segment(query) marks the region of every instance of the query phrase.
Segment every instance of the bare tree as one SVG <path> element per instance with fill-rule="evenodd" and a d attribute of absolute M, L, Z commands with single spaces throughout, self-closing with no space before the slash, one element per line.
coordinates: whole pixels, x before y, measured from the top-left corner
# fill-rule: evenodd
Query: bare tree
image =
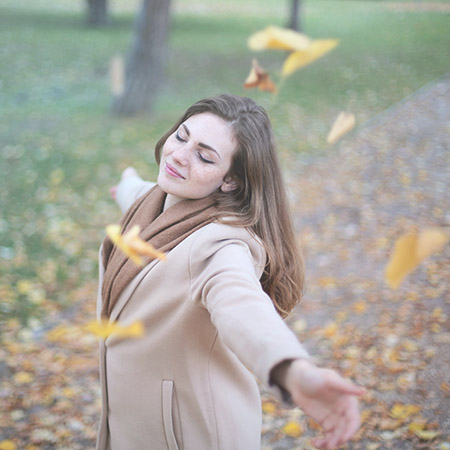
<path fill-rule="evenodd" d="M 170 0 L 143 0 L 142 8 L 136 19 L 133 45 L 128 56 L 125 72 L 125 84 L 123 93 L 114 100 L 111 111 L 118 116 L 131 116 L 141 112 L 150 111 L 163 80 L 165 65 L 167 57 L 167 41 L 169 28 Z"/>
<path fill-rule="evenodd" d="M 301 13 L 301 0 L 292 0 L 291 4 L 289 20 L 288 25 L 288 27 L 296 31 L 302 32 Z"/>
<path fill-rule="evenodd" d="M 87 0 L 87 21 L 89 25 L 96 26 L 102 26 L 108 23 L 108 9 L 107 0 Z"/>

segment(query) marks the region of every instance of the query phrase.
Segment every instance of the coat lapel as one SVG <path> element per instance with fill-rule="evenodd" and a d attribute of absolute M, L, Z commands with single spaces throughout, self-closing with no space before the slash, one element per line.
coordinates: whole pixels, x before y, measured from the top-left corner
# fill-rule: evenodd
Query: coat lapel
<path fill-rule="evenodd" d="M 155 267 L 155 266 L 159 261 L 159 259 L 155 259 L 145 266 L 133 279 L 125 288 L 120 295 L 118 299 L 111 312 L 110 319 L 109 317 L 110 322 L 116 321 L 121 312 L 132 296 L 134 292 L 148 272 Z"/>
<path fill-rule="evenodd" d="M 121 312 L 130 299 L 142 280 L 148 273 L 159 261 L 159 259 L 155 259 L 145 266 L 133 279 L 125 288 L 120 295 L 116 303 L 111 312 L 109 319 L 110 323 L 116 321 Z M 104 273 L 104 269 L 102 255 L 102 247 L 101 245 L 99 253 L 99 285 L 98 290 L 97 313 L 97 318 L 100 320 L 102 308 L 102 300 L 101 296 Z"/>

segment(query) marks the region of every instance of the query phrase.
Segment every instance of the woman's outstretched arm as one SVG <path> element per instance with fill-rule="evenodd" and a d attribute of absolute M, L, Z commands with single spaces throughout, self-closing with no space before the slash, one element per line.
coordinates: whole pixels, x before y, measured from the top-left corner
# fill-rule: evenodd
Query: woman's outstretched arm
<path fill-rule="evenodd" d="M 341 445 L 351 438 L 360 426 L 360 415 L 358 405 L 358 397 L 364 394 L 365 390 L 345 380 L 336 372 L 330 369 L 319 368 L 308 359 L 297 359 L 290 361 L 286 361 L 278 365 L 273 369 L 271 379 L 290 393 L 293 402 L 303 410 L 306 414 L 323 427 L 326 435 L 322 438 L 316 438 L 313 443 L 318 449 L 330 450 Z"/>

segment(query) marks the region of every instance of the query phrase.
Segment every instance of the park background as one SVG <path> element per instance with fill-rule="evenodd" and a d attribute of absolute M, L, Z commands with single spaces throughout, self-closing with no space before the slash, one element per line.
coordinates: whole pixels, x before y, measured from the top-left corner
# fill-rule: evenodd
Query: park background
<path fill-rule="evenodd" d="M 118 0 L 109 3 L 108 23 L 98 27 L 87 23 L 86 3 L 81 0 L 0 0 L 0 334 L 0 449 L 70 449 L 93 448 L 100 405 L 96 356 L 97 337 L 87 332 L 84 325 L 95 318 L 97 251 L 107 224 L 119 221 L 119 212 L 107 193 L 125 167 L 132 165 L 148 180 L 158 173 L 152 150 L 157 140 L 189 105 L 201 98 L 223 92 L 250 96 L 267 108 L 273 125 L 293 205 L 294 217 L 307 262 L 308 292 L 288 322 L 321 364 L 331 365 L 369 389 L 363 404 L 363 426 L 356 439 L 346 448 L 377 449 L 449 449 L 449 345 L 448 246 L 421 264 L 396 291 L 386 285 L 383 273 L 396 238 L 415 228 L 448 227 L 448 147 L 449 137 L 450 3 L 426 1 L 374 1 L 303 0 L 301 11 L 302 32 L 315 39 L 339 39 L 339 45 L 329 54 L 286 78 L 276 95 L 242 87 L 255 56 L 278 84 L 284 51 L 251 52 L 246 43 L 250 35 L 270 25 L 287 26 L 291 2 L 270 0 L 180 0 L 171 4 L 166 69 L 151 111 L 125 118 L 112 114 L 111 61 L 128 53 L 142 1 Z M 272 449 L 310 448 L 309 439 L 315 428 L 298 410 L 284 411 L 263 392 L 263 448 Z M 334 119 L 343 110 L 355 114 L 357 126 L 336 144 L 328 144 L 326 138 Z"/>

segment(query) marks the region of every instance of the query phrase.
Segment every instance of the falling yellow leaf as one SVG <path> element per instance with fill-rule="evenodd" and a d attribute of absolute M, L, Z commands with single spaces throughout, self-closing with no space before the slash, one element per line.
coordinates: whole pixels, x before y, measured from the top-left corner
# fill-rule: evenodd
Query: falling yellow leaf
<path fill-rule="evenodd" d="M 0 442 L 0 450 L 16 450 L 17 448 L 16 444 L 13 441 L 9 440 L 4 440 Z"/>
<path fill-rule="evenodd" d="M 323 56 L 337 46 L 339 41 L 334 39 L 321 39 L 312 41 L 310 45 L 305 49 L 295 51 L 288 56 L 283 65 L 282 70 L 282 75 L 286 77 L 290 75 L 301 68 L 306 66 Z"/>
<path fill-rule="evenodd" d="M 246 80 L 244 84 L 244 88 L 249 88 L 258 87 L 262 91 L 268 91 L 273 93 L 277 91 L 276 86 L 270 78 L 269 74 L 259 65 L 256 59 L 253 59 L 252 64 L 252 68 L 249 75 Z"/>
<path fill-rule="evenodd" d="M 26 384 L 31 383 L 34 379 L 33 375 L 27 372 L 22 371 L 17 373 L 14 376 L 14 381 L 19 384 Z"/>
<path fill-rule="evenodd" d="M 416 250 L 416 258 L 421 261 L 429 256 L 434 253 L 440 251 L 449 240 L 449 235 L 443 229 L 437 228 L 428 228 L 430 229 L 425 229 L 419 233 L 417 245 Z"/>
<path fill-rule="evenodd" d="M 420 233 L 412 232 L 402 236 L 395 242 L 394 250 L 386 269 L 385 279 L 392 288 L 397 288 L 401 283 L 406 275 L 413 271 L 422 260 L 434 253 L 438 252 L 448 242 L 449 238 L 446 230 L 437 228 L 431 228 L 420 231 Z"/>
<path fill-rule="evenodd" d="M 297 50 L 303 50 L 308 48 L 311 44 L 311 39 L 305 35 L 289 29 L 274 26 L 270 26 L 256 33 L 249 37 L 248 44 L 249 48 L 254 51 L 260 51 L 269 49 L 290 50 L 292 51 Z"/>
<path fill-rule="evenodd" d="M 303 432 L 303 430 L 300 424 L 295 422 L 289 421 L 291 422 L 287 422 L 282 428 L 282 431 L 285 435 L 296 438 L 300 436 Z"/>
<path fill-rule="evenodd" d="M 327 137 L 327 143 L 333 144 L 339 140 L 342 136 L 350 131 L 354 128 L 356 122 L 355 115 L 351 113 L 347 113 L 342 111 L 338 116 L 333 124 L 331 129 Z"/>
<path fill-rule="evenodd" d="M 148 256 L 154 259 L 159 259 L 163 260 L 167 257 L 163 252 L 159 252 L 150 244 L 139 238 L 140 227 L 137 225 L 133 226 L 130 230 L 122 235 L 120 233 L 122 228 L 118 225 L 108 225 L 106 228 L 106 232 L 108 236 L 115 245 L 138 266 L 143 265 L 144 260 L 143 260 L 142 256 Z"/>
<path fill-rule="evenodd" d="M 105 339 L 110 336 L 113 335 L 126 338 L 129 337 L 133 337 L 137 338 L 142 336 L 144 333 L 144 327 L 141 321 L 137 321 L 127 326 L 122 326 L 115 322 L 111 322 L 107 320 L 103 320 L 99 321 L 94 321 L 90 322 L 83 328 L 87 331 L 102 339 Z"/>
<path fill-rule="evenodd" d="M 406 419 L 413 415 L 417 414 L 421 409 L 421 406 L 417 405 L 406 404 L 402 404 L 396 403 L 392 408 L 390 413 L 391 417 L 398 419 Z"/>

